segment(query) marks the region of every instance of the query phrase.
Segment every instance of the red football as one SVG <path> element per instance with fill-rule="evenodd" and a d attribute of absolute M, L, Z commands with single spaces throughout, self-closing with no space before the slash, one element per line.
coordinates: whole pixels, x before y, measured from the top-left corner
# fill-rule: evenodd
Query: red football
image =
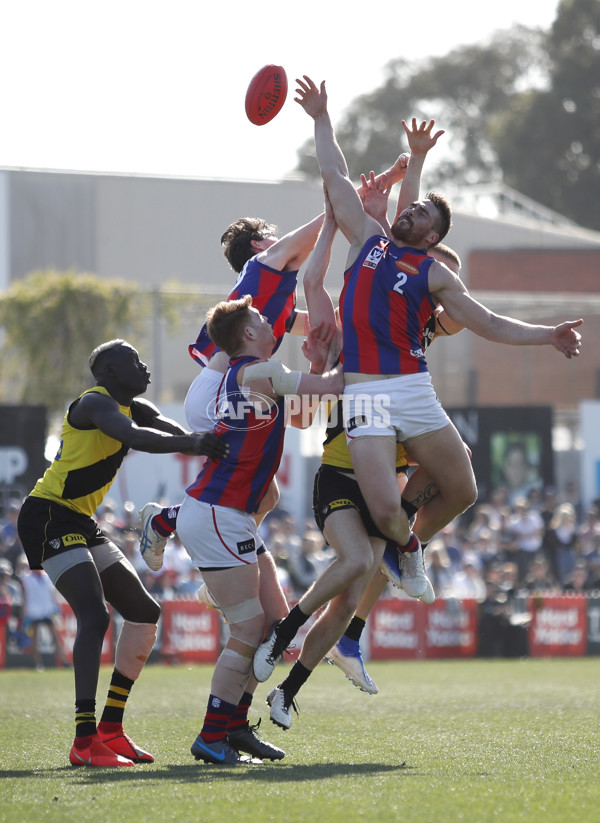
<path fill-rule="evenodd" d="M 287 95 L 287 76 L 283 67 L 275 65 L 266 65 L 255 74 L 248 87 L 245 100 L 245 108 L 248 119 L 255 125 L 262 125 L 271 121 L 279 112 L 283 106 Z"/>

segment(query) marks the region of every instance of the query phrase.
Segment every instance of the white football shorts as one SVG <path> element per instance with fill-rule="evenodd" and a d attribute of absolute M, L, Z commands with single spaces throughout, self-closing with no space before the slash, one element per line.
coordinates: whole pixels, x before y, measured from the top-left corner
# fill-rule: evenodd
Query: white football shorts
<path fill-rule="evenodd" d="M 342 399 L 344 425 L 348 444 L 358 437 L 369 436 L 394 436 L 397 442 L 403 442 L 410 438 L 442 429 L 451 422 L 435 393 L 429 373 L 419 373 L 372 381 L 350 384 L 345 387 Z"/>
<path fill-rule="evenodd" d="M 177 517 L 177 534 L 189 554 L 194 566 L 203 570 L 209 570 L 257 563 L 257 550 L 264 546 L 262 538 L 258 535 L 256 521 L 252 515 L 237 509 L 204 503 L 186 494 Z"/>

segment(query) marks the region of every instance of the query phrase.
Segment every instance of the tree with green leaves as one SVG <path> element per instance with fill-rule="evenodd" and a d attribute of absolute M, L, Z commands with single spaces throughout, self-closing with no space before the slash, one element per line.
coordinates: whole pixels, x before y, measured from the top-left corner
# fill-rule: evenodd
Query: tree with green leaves
<path fill-rule="evenodd" d="M 550 67 L 548 88 L 521 94 L 494 131 L 493 142 L 507 184 L 584 226 L 600 231 L 600 214 L 597 205 L 600 200 L 600 2 L 596 0 L 561 0 L 557 17 L 545 42 Z"/>
<path fill-rule="evenodd" d="M 426 120 L 434 119 L 446 132 L 425 172 L 423 186 L 443 190 L 444 184 L 461 185 L 502 181 L 536 201 L 588 227 L 600 230 L 600 213 L 595 206 L 600 199 L 600 2 L 596 0 L 561 0 L 551 32 L 519 26 L 497 32 L 488 44 L 459 47 L 443 57 L 409 62 L 401 58 L 388 63 L 384 85 L 369 94 L 361 96 L 349 107 L 341 124 L 336 127 L 336 135 L 346 157 L 352 178 L 357 180 L 361 173 L 384 166 L 406 148 L 401 120 L 413 117 Z M 319 177 L 312 139 L 299 150 L 298 170 L 313 178 Z"/>
<path fill-rule="evenodd" d="M 0 400 L 7 403 L 45 404 L 51 412 L 63 411 L 66 400 L 78 395 L 91 380 L 87 360 L 89 354 L 100 343 L 116 337 L 137 338 L 142 334 L 144 309 L 138 286 L 115 280 L 103 280 L 91 274 L 47 270 L 36 272 L 13 284 L 5 294 L 0 295 L 0 326 L 4 331 L 1 353 L 3 366 L 0 381 Z"/>
<path fill-rule="evenodd" d="M 147 359 L 160 343 L 163 328 L 169 335 L 185 324 L 195 328 L 212 303 L 206 294 L 173 282 L 145 291 L 136 284 L 118 280 L 108 280 L 89 273 L 44 270 L 35 272 L 20 281 L 14 282 L 5 294 L 0 294 L 0 354 L 2 365 L 0 373 L 0 403 L 16 403 L 43 404 L 53 413 L 63 413 L 64 405 L 91 383 L 87 357 L 96 346 L 112 338 L 127 338 Z"/>

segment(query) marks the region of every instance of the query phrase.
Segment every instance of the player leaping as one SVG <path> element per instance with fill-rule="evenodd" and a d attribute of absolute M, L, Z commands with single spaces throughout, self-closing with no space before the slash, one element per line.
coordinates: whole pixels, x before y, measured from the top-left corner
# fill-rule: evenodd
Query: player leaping
<path fill-rule="evenodd" d="M 381 224 L 367 215 L 348 175 L 346 161 L 336 140 L 328 112 L 325 82 L 318 87 L 308 76 L 298 81 L 296 100 L 314 120 L 316 154 L 338 226 L 351 244 L 340 303 L 343 333 L 344 395 L 345 424 L 356 477 L 377 527 L 402 548 L 399 560 L 406 577 L 414 579 L 414 595 L 426 587 L 421 548 L 415 535 L 411 532 L 395 476 L 396 440 L 403 442 L 413 458 L 427 473 L 440 491 L 418 514 L 424 528 L 434 533 L 473 504 L 477 495 L 476 484 L 468 454 L 458 433 L 435 395 L 421 342 L 422 328 L 437 304 L 443 306 L 450 318 L 488 340 L 515 345 L 552 345 L 568 358 L 579 355 L 581 338 L 577 330 L 583 320 L 568 321 L 556 326 L 533 325 L 496 314 L 472 298 L 464 284 L 442 263 L 432 260 L 426 251 L 445 237 L 452 223 L 449 203 L 435 192 L 411 204 L 398 215 L 391 228 L 392 240 L 388 239 Z M 409 167 L 424 160 L 411 153 Z M 378 411 L 382 397 L 387 398 L 383 412 Z M 371 404 L 365 403 L 365 396 L 371 396 Z"/>

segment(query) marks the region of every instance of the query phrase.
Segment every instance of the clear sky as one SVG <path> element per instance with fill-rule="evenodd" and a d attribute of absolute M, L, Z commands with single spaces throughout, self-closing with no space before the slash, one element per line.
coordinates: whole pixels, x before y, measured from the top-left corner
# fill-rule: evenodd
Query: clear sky
<path fill-rule="evenodd" d="M 427 0 L 425 16 L 414 11 L 419 5 L 377 0 L 356 4 L 343 0 L 317 0 L 256 4 L 234 0 L 52 0 L 6 0 L 0 10 L 0 73 L 1 93 L 0 166 L 245 179 L 277 180 L 295 167 L 297 150 L 312 133 L 312 122 L 294 101 L 294 78 L 308 73 L 315 81 L 326 79 L 333 123 L 355 96 L 374 90 L 382 81 L 384 64 L 396 57 L 442 56 L 458 46 L 486 41 L 495 31 L 517 24 L 550 28 L 560 0 L 504 0 L 498 4 L 478 4 L 473 0 Z M 258 69 L 269 62 L 285 66 L 290 88 L 284 108 L 271 123 L 257 127 L 245 119 L 244 100 L 247 84 Z"/>

